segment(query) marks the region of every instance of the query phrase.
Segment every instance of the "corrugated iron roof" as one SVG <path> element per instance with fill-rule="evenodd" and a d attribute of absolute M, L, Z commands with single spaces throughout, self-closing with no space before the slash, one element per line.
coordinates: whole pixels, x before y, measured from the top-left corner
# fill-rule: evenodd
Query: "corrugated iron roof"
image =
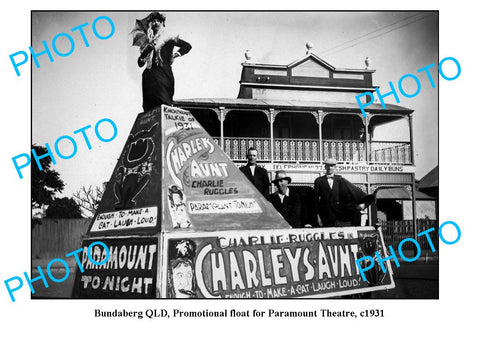
<path fill-rule="evenodd" d="M 406 200 L 411 200 L 412 198 L 410 192 L 404 188 L 399 187 L 397 188 L 387 188 L 379 190 L 376 195 L 377 199 L 385 199 Z M 416 200 L 436 200 L 435 198 L 417 190 L 415 193 L 416 197 Z"/>

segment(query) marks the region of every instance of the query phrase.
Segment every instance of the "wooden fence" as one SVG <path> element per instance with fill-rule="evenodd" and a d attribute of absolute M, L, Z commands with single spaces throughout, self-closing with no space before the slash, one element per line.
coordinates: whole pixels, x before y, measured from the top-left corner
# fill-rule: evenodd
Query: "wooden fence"
<path fill-rule="evenodd" d="M 383 234 L 386 247 L 391 245 L 394 249 L 396 251 L 400 242 L 406 238 L 411 238 L 415 239 L 415 232 L 412 220 L 402 220 L 398 221 L 382 221 L 381 224 Z M 438 231 L 438 224 L 436 220 L 422 219 L 417 219 L 418 234 L 431 228 L 435 229 L 434 231 L 429 233 L 429 235 L 436 250 L 438 251 L 438 244 L 439 240 Z M 427 237 L 425 235 L 418 237 L 417 241 L 420 245 L 421 249 L 430 249 Z M 415 249 L 415 246 L 413 242 L 407 242 L 402 245 L 402 249 Z"/>
<path fill-rule="evenodd" d="M 43 259 L 63 258 L 68 253 L 80 248 L 82 238 L 86 233 L 91 219 L 43 219 L 41 225 L 36 224 L 32 230 L 32 258 Z M 415 238 L 415 234 L 412 220 L 403 220 L 399 221 L 382 221 L 381 225 L 386 247 L 390 245 L 397 251 L 400 242 L 406 238 Z M 429 233 L 435 248 L 438 252 L 438 224 L 436 220 L 417 219 L 418 231 L 419 233 L 430 228 L 435 228 L 434 232 Z M 430 249 L 426 236 L 421 236 L 417 239 L 422 249 Z M 406 242 L 401 249 L 415 249 L 413 242 Z"/>
<path fill-rule="evenodd" d="M 81 242 L 82 238 L 87 232 L 90 221 L 90 219 L 43 219 L 40 224 L 35 224 L 32 230 L 31 241 L 32 259 L 43 259 L 64 258 L 66 254 L 71 252 L 81 247 Z"/>

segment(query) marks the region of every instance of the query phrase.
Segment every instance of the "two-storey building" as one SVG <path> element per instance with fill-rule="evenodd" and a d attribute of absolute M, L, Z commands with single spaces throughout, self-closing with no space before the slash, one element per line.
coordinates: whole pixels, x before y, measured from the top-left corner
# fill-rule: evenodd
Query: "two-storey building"
<path fill-rule="evenodd" d="M 292 178 L 292 186 L 302 194 L 304 203 L 303 218 L 305 223 L 311 223 L 315 216 L 313 206 L 313 182 L 323 171 L 322 159 L 333 158 L 338 160 L 337 172 L 368 193 L 381 189 L 401 188 L 400 192 L 411 196 L 413 213 L 415 213 L 415 188 L 412 118 L 413 110 L 401 106 L 386 104 L 385 108 L 377 103 L 368 106 L 367 117 L 363 116 L 355 99 L 357 94 L 376 91 L 371 77 L 375 71 L 367 67 L 363 69 L 336 68 L 312 53 L 311 45 L 307 43 L 307 53 L 301 58 L 287 65 L 275 65 L 252 62 L 248 51 L 242 70 L 238 98 L 210 98 L 177 100 L 175 105 L 190 111 L 234 162 L 239 165 L 245 163 L 245 156 L 249 146 L 258 149 L 258 162 L 266 168 L 272 176 L 275 170 L 285 169 Z M 380 128 L 388 133 L 388 126 L 400 120 L 404 120 L 406 140 L 378 138 L 376 132 Z M 369 224 L 376 223 L 375 206 L 369 213 Z"/>

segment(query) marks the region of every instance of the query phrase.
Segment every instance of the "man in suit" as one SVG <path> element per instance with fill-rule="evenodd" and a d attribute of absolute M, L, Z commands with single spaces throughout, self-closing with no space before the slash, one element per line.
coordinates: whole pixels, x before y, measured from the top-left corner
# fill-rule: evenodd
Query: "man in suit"
<path fill-rule="evenodd" d="M 276 209 L 292 227 L 297 228 L 302 227 L 301 222 L 301 208 L 300 197 L 295 193 L 290 191 L 288 186 L 291 182 L 291 178 L 287 176 L 286 172 L 282 170 L 276 171 L 275 179 L 271 182 L 276 186 L 277 190 L 276 192 L 270 195 L 268 199 Z"/>
<path fill-rule="evenodd" d="M 317 178 L 314 183 L 314 195 L 318 214 L 322 223 L 322 227 L 333 227 L 337 225 L 337 221 L 350 222 L 352 226 L 361 226 L 361 210 L 365 209 L 368 204 L 364 202 L 367 196 L 364 192 L 342 177 L 334 174 L 335 168 L 337 161 L 334 159 L 328 159 L 323 162 L 326 170 L 326 175 Z"/>
<path fill-rule="evenodd" d="M 250 147 L 247 153 L 247 165 L 243 166 L 239 168 L 244 174 L 255 186 L 265 198 L 268 198 L 270 181 L 267 172 L 264 168 L 257 166 L 257 158 L 258 154 L 256 148 Z"/>

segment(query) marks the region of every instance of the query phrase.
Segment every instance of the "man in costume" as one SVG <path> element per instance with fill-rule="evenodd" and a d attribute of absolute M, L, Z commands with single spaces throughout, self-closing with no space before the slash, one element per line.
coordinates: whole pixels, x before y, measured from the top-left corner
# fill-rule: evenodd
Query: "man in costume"
<path fill-rule="evenodd" d="M 286 172 L 283 170 L 278 170 L 275 175 L 275 179 L 271 182 L 277 187 L 277 191 L 270 195 L 268 199 L 276 209 L 292 227 L 297 228 L 302 227 L 301 222 L 301 206 L 300 197 L 295 193 L 291 191 L 288 186 L 291 182 L 291 178 L 287 176 Z"/>
<path fill-rule="evenodd" d="M 165 32 L 165 16 L 157 12 L 153 12 L 146 18 L 142 20 L 137 20 L 136 27 L 132 33 L 134 33 L 134 45 L 140 46 L 141 53 L 137 62 L 139 67 L 147 65 L 142 75 L 143 109 L 147 111 L 163 104 L 168 105 L 172 105 L 174 92 L 174 78 L 171 65 L 174 59 L 188 53 L 191 49 L 191 45 L 177 36 L 172 36 Z M 180 49 L 174 51 L 176 46 Z"/>
<path fill-rule="evenodd" d="M 264 168 L 257 166 L 257 158 L 258 154 L 256 148 L 250 147 L 247 153 L 247 165 L 242 166 L 239 168 L 244 174 L 255 186 L 265 198 L 268 198 L 269 192 L 269 187 L 270 183 L 267 171 Z"/>
<path fill-rule="evenodd" d="M 350 222 L 351 226 L 361 226 L 361 210 L 365 209 L 373 200 L 374 195 L 368 195 L 347 180 L 340 176 L 334 174 L 335 168 L 337 161 L 334 159 L 328 159 L 323 162 L 326 170 L 326 175 L 317 178 L 314 183 L 314 195 L 317 208 L 317 212 L 320 218 L 323 227 L 331 227 L 338 226 L 336 221 L 346 222 Z"/>

